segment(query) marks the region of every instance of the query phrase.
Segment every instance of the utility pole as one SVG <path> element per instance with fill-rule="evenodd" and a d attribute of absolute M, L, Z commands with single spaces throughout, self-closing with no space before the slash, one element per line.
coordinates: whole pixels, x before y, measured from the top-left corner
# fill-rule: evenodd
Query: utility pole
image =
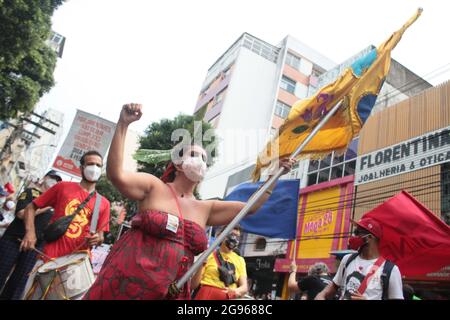
<path fill-rule="evenodd" d="M 17 139 L 22 139 L 24 143 L 24 150 L 20 150 L 19 154 L 26 151 L 31 144 L 42 137 L 37 133 L 38 129 L 41 129 L 55 136 L 56 132 L 49 127 L 45 126 L 46 122 L 54 126 L 59 127 L 59 124 L 46 117 L 46 113 L 40 115 L 34 112 L 32 112 L 25 116 L 20 116 L 15 123 L 9 121 L 5 121 L 6 125 L 13 127 L 14 129 L 10 135 L 6 140 L 4 145 L 0 151 L 0 165 L 2 176 L 3 176 L 5 171 L 7 171 L 8 163 L 5 163 L 5 160 L 9 159 L 14 153 L 13 146 Z M 33 131 L 26 130 L 24 127 L 25 123 L 29 123 L 35 127 Z M 40 119 L 37 121 L 33 120 L 32 116 L 34 116 Z M 7 178 L 9 180 L 9 173 Z M 11 173 L 12 168 L 9 172 Z"/>

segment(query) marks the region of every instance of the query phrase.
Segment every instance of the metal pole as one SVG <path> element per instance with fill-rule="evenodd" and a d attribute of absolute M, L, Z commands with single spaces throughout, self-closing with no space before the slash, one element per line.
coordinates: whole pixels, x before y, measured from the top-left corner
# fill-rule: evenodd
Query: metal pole
<path fill-rule="evenodd" d="M 233 229 L 245 216 L 252 207 L 277 180 L 284 173 L 284 168 L 279 168 L 278 172 L 274 175 L 258 190 L 253 194 L 244 207 L 232 221 L 228 225 L 205 252 L 196 260 L 192 266 L 181 278 L 176 284 L 177 289 L 181 289 L 186 282 L 191 278 L 196 271 L 208 257 Z M 337 103 L 321 121 L 317 125 L 296 150 L 291 154 L 290 158 L 296 158 L 304 148 L 311 140 L 315 135 L 337 111 L 342 104 L 342 100 Z"/>

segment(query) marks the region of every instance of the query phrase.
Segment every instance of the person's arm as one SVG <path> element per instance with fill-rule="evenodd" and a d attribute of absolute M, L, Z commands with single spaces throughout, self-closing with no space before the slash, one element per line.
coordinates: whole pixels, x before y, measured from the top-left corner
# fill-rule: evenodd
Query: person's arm
<path fill-rule="evenodd" d="M 142 115 L 142 105 L 138 104 L 128 104 L 123 106 L 120 115 L 111 144 L 107 161 L 107 177 L 112 183 L 124 196 L 133 200 L 143 200 L 155 184 L 159 182 L 159 179 L 152 175 L 145 173 L 140 173 L 123 170 L 123 163 L 124 149 L 126 134 L 129 124 L 140 119 Z"/>
<path fill-rule="evenodd" d="M 298 293 L 300 292 L 296 278 L 297 270 L 297 266 L 295 262 L 292 262 L 290 266 L 290 270 L 289 274 L 288 285 L 289 290 L 293 293 Z"/>
<path fill-rule="evenodd" d="M 54 207 L 57 199 L 59 196 L 60 189 L 64 189 L 65 184 L 61 182 L 55 185 L 51 188 L 29 203 L 26 207 L 24 211 L 24 215 L 25 235 L 20 246 L 20 250 L 23 251 L 35 249 L 36 240 L 35 226 L 34 222 L 35 220 L 36 212 L 38 208 L 44 208 L 49 206 Z"/>
<path fill-rule="evenodd" d="M 89 246 L 91 247 L 101 245 L 104 241 L 104 232 L 109 232 L 110 208 L 110 202 L 104 197 L 102 197 L 101 202 L 99 216 L 97 224 L 97 229 L 96 227 L 97 232 L 93 233 L 86 237 Z"/>
<path fill-rule="evenodd" d="M 333 282 L 329 284 L 320 292 L 319 292 L 315 298 L 315 300 L 323 300 L 330 299 L 335 295 L 338 288 L 338 286 Z"/>
<path fill-rule="evenodd" d="M 244 208 L 247 203 L 239 201 L 228 201 L 210 200 L 211 205 L 209 218 L 206 225 L 210 225 L 214 226 L 219 225 L 224 225 L 230 223 L 239 212 Z M 261 208 L 271 195 L 271 193 L 276 183 L 274 183 L 269 187 L 268 192 L 266 192 L 262 195 L 249 210 L 248 214 L 251 214 L 255 212 L 260 208 Z M 285 168 L 285 173 L 289 172 L 296 161 L 288 158 L 280 160 L 280 165 Z M 271 178 L 269 177 L 266 182 Z"/>
<path fill-rule="evenodd" d="M 34 223 L 36 210 L 38 207 L 33 203 L 35 202 L 31 202 L 25 209 L 24 216 L 25 231 L 26 231 L 24 238 L 22 240 L 20 247 L 20 251 L 26 251 L 34 249 L 37 240 L 35 230 L 35 225 Z"/>
<path fill-rule="evenodd" d="M 49 206 L 48 207 L 42 208 L 38 208 L 35 213 L 35 215 L 38 215 L 43 213 L 53 208 Z M 16 212 L 16 217 L 23 220 L 24 218 L 25 209 L 19 210 L 21 211 Z"/>
<path fill-rule="evenodd" d="M 87 237 L 86 238 L 90 247 L 97 246 L 102 244 L 104 240 L 104 233 L 103 231 L 99 231 L 95 233 L 90 235 Z"/>
<path fill-rule="evenodd" d="M 246 275 L 242 275 L 238 280 L 238 287 L 233 289 L 232 288 L 228 288 L 227 292 L 232 295 L 233 295 L 238 298 L 243 297 L 248 291 L 248 284 L 247 277 Z"/>

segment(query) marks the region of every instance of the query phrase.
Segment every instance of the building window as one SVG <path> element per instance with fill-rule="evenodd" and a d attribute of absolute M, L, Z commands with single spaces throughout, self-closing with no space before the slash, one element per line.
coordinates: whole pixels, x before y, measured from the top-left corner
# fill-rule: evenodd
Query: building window
<path fill-rule="evenodd" d="M 296 83 L 295 81 L 283 75 L 281 81 L 280 87 L 286 91 L 292 94 L 294 94 L 295 93 L 295 89 Z"/>
<path fill-rule="evenodd" d="M 254 250 L 257 251 L 264 251 L 266 248 L 267 242 L 265 238 L 259 238 L 255 241 L 255 245 Z"/>
<path fill-rule="evenodd" d="M 270 61 L 275 62 L 277 61 L 279 49 L 255 38 L 254 38 L 247 35 L 243 38 L 242 46 L 248 49 L 261 56 Z"/>
<path fill-rule="evenodd" d="M 213 106 L 214 106 L 220 103 L 224 98 L 227 88 L 226 86 L 225 88 L 220 91 L 215 97 L 215 101 Z"/>
<path fill-rule="evenodd" d="M 357 149 L 359 138 L 356 138 L 351 142 L 349 147 L 343 155 L 337 155 L 334 151 L 332 154 L 321 160 L 311 160 L 309 164 L 307 184 L 308 186 L 341 178 L 345 176 L 354 175 L 355 171 L 357 153 Z"/>
<path fill-rule="evenodd" d="M 441 165 L 441 219 L 448 225 L 450 225 L 450 162 Z"/>
<path fill-rule="evenodd" d="M 51 41 L 56 42 L 54 43 L 60 44 L 62 42 L 63 38 L 62 36 L 56 33 L 53 33 L 53 35 Z"/>
<path fill-rule="evenodd" d="M 279 117 L 284 119 L 287 118 L 288 115 L 291 108 L 290 106 L 278 100 L 277 99 L 275 111 L 275 115 L 279 116 Z"/>
<path fill-rule="evenodd" d="M 298 57 L 288 52 L 286 58 L 286 64 L 287 64 L 297 70 L 300 70 L 300 63 L 301 59 Z"/>

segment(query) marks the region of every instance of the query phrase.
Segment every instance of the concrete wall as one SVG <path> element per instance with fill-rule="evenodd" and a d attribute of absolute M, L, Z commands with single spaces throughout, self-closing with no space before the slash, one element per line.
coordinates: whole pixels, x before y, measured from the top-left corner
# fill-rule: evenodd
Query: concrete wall
<path fill-rule="evenodd" d="M 254 162 L 258 153 L 267 141 L 277 85 L 276 79 L 277 73 L 277 65 L 242 46 L 236 60 L 231 80 L 230 80 L 220 116 L 220 121 L 216 132 L 219 138 L 218 156 L 214 165 L 209 170 L 199 189 L 200 194 L 204 199 L 223 196 L 228 176 L 240 170 L 247 165 Z"/>

